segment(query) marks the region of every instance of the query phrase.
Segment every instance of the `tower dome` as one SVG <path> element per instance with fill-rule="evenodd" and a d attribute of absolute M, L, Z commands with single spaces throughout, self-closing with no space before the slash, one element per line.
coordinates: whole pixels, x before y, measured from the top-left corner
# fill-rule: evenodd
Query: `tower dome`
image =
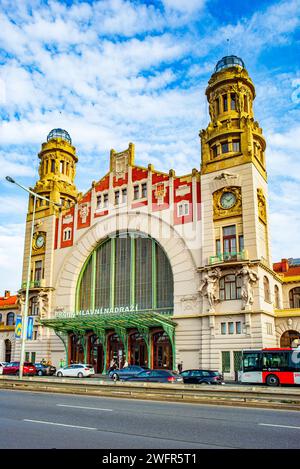
<path fill-rule="evenodd" d="M 239 66 L 243 68 L 245 68 L 245 65 L 242 59 L 234 55 L 229 55 L 231 56 L 226 56 L 222 58 L 222 59 L 218 61 L 214 71 L 215 73 L 225 68 L 229 68 L 235 66 Z"/>
<path fill-rule="evenodd" d="M 59 128 L 57 128 L 50 131 L 47 137 L 47 142 L 48 142 L 53 139 L 60 138 L 66 141 L 67 141 L 71 146 L 72 142 L 71 138 L 69 134 L 66 130 Z"/>

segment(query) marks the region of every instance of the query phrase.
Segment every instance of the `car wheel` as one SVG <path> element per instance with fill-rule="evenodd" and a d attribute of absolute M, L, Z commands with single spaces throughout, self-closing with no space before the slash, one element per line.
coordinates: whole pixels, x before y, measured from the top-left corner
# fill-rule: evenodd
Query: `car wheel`
<path fill-rule="evenodd" d="M 77 375 L 78 378 L 83 378 L 83 373 L 81 372 L 80 371 Z"/>
<path fill-rule="evenodd" d="M 62 377 L 63 376 L 62 372 L 58 372 L 57 375 L 58 377 Z"/>
<path fill-rule="evenodd" d="M 43 374 L 42 370 L 39 370 L 37 373 L 38 376 L 42 376 Z"/>
<path fill-rule="evenodd" d="M 119 380 L 119 377 L 115 372 L 112 376 L 113 381 L 115 381 L 115 382 Z"/>
<path fill-rule="evenodd" d="M 268 375 L 266 379 L 266 384 L 269 386 L 279 386 L 280 382 L 279 378 L 275 375 Z"/>

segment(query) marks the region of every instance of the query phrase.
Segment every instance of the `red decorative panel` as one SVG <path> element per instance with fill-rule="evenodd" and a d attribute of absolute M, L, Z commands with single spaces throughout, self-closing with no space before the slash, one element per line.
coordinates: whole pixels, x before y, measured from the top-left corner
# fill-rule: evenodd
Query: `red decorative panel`
<path fill-rule="evenodd" d="M 91 220 L 91 191 L 89 191 L 78 203 L 77 224 L 77 229 L 80 229 L 85 228 L 90 226 Z"/>
<path fill-rule="evenodd" d="M 164 210 L 169 208 L 169 176 L 164 174 L 152 173 L 152 211 L 157 211 Z"/>
<path fill-rule="evenodd" d="M 72 207 L 67 213 L 63 215 L 62 219 L 61 236 L 61 248 L 63 248 L 68 247 L 73 245 L 74 233 L 74 207 Z M 65 233 L 68 233 L 68 236 L 65 235 Z"/>
<path fill-rule="evenodd" d="M 192 189 L 192 181 L 186 182 L 188 181 L 181 181 L 179 178 L 174 180 L 174 224 L 182 224 L 194 221 L 193 220 L 193 210 Z M 179 209 L 178 205 L 183 201 L 186 201 L 188 208 L 188 213 L 185 215 L 179 215 Z"/>
<path fill-rule="evenodd" d="M 148 170 L 143 169 L 135 167 L 133 167 L 132 170 L 132 182 L 141 181 L 139 180 L 147 179 L 148 177 Z"/>
<path fill-rule="evenodd" d="M 128 183 L 128 173 L 125 173 L 125 177 L 118 178 L 114 176 L 113 179 L 113 187 L 119 187 Z"/>
<path fill-rule="evenodd" d="M 132 203 L 131 208 L 134 209 L 139 207 L 148 205 L 148 200 L 145 200 L 143 201 Z"/>
<path fill-rule="evenodd" d="M 109 211 L 108 213 L 108 210 L 104 210 L 106 211 L 99 212 L 95 212 L 94 215 L 95 219 L 97 217 L 101 217 L 107 215 L 108 215 Z"/>
<path fill-rule="evenodd" d="M 109 175 L 106 175 L 105 177 L 101 179 L 101 180 L 95 187 L 95 191 L 98 192 L 104 191 L 109 189 Z"/>

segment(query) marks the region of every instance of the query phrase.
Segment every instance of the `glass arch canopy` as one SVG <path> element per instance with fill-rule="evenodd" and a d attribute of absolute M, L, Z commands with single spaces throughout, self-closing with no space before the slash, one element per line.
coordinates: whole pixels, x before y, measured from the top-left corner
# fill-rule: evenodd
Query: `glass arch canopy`
<path fill-rule="evenodd" d="M 126 232 L 105 240 L 92 252 L 86 261 L 79 276 L 76 295 L 76 311 L 99 310 L 104 313 L 108 312 L 153 311 L 164 312 L 169 314 L 173 312 L 173 275 L 170 263 L 163 248 L 152 238 L 140 234 Z"/>

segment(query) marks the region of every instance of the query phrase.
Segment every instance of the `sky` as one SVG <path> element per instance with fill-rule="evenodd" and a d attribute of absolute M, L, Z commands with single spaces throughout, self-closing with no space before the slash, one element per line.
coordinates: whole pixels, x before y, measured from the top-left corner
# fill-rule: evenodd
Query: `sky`
<path fill-rule="evenodd" d="M 135 164 L 144 165 L 153 164 L 159 170 L 175 169 L 177 176 L 200 166 L 200 151 L 199 130 L 207 126 L 209 119 L 205 88 L 218 60 L 229 53 L 241 56 L 256 87 L 255 116 L 263 130 L 267 143 L 266 155 L 269 187 L 270 227 L 273 262 L 290 257 L 300 257 L 300 20 L 300 0 L 269 1 L 265 0 L 112 0 L 85 1 L 0 0 L 0 297 L 6 289 L 14 293 L 20 288 L 27 202 L 27 194 L 4 179 L 8 174 L 27 187 L 33 187 L 38 177 L 38 153 L 51 128 L 62 127 L 69 132 L 78 154 L 76 185 L 82 193 L 89 189 L 91 181 L 100 179 L 108 170 L 110 148 L 122 152 L 132 141 L 136 148 Z"/>

